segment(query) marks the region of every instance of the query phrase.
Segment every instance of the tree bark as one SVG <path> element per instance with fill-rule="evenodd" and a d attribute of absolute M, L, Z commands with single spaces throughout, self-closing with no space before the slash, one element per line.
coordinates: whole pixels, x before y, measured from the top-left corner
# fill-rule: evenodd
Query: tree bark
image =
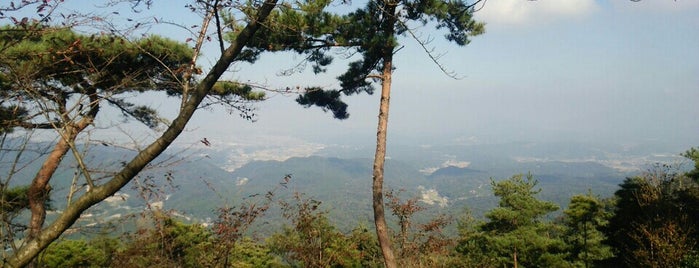
<path fill-rule="evenodd" d="M 394 45 L 390 41 L 394 34 L 394 30 L 395 18 L 394 14 L 396 5 L 389 1 L 383 11 L 383 17 L 387 20 L 384 25 L 384 33 L 387 38 L 383 53 L 382 84 L 381 96 L 379 109 L 376 148 L 375 157 L 373 167 L 373 178 L 372 193 L 373 201 L 374 219 L 377 235 L 384 259 L 385 268 L 393 268 L 397 267 L 393 249 L 391 243 L 385 218 L 383 191 L 384 171 L 384 167 L 386 152 L 386 141 L 390 99 L 393 49 Z"/>
<path fill-rule="evenodd" d="M 133 158 L 124 168 L 105 184 L 98 186 L 83 195 L 68 207 L 64 211 L 54 222 L 41 231 L 38 236 L 27 240 L 6 262 L 7 267 L 24 267 L 36 256 L 75 222 L 85 210 L 114 194 L 129 182 L 149 163 L 164 151 L 181 133 L 199 105 L 216 82 L 240 53 L 244 46 L 261 26 L 261 22 L 266 19 L 275 6 L 278 0 L 267 0 L 258 8 L 257 17 L 250 22 L 224 52 L 208 74 L 197 86 L 184 107 L 165 132 L 157 139 Z"/>
<path fill-rule="evenodd" d="M 400 242 L 399 255 L 401 258 L 404 257 L 406 251 L 406 247 L 408 235 L 408 231 L 410 227 L 410 220 L 406 217 L 404 216 L 403 215 L 399 221 L 400 227 Z"/>
<path fill-rule="evenodd" d="M 76 124 L 68 124 L 64 130 L 60 130 L 61 136 L 51 152 L 47 157 L 30 185 L 28 192 L 29 205 L 31 214 L 29 225 L 29 230 L 27 238 L 29 240 L 37 238 L 41 233 L 41 229 L 44 223 L 46 214 L 46 203 L 49 197 L 49 193 L 51 189 L 49 182 L 55 173 L 63 158 L 71 148 L 71 143 L 73 143 L 80 132 L 84 130 L 94 119 L 93 115 L 82 119 Z M 97 103 L 93 108 L 95 116 L 98 108 Z"/>
<path fill-rule="evenodd" d="M 49 181 L 57 169 L 62 159 L 66 154 L 70 148 L 67 141 L 61 137 L 48 156 L 35 176 L 29 188 L 27 193 L 29 201 L 29 206 L 31 214 L 29 225 L 29 230 L 27 235 L 27 239 L 32 240 L 39 236 L 45 220 L 46 212 L 45 204 L 48 198 L 51 188 L 49 184 Z"/>

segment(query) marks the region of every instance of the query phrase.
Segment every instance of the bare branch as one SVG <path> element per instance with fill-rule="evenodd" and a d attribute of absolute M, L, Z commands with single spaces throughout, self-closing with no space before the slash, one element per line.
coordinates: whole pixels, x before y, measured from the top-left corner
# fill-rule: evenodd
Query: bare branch
<path fill-rule="evenodd" d="M 184 109 L 184 107 L 188 101 L 191 81 L 192 81 L 192 76 L 196 67 L 197 58 L 200 53 L 202 45 L 205 40 L 209 24 L 212 18 L 216 12 L 217 8 L 216 5 L 207 11 L 206 15 L 203 20 L 201 29 L 198 35 L 194 50 L 190 67 L 184 77 L 185 80 L 183 85 L 183 89 L 181 105 L 180 110 Z"/>
<path fill-rule="evenodd" d="M 445 54 L 435 55 L 434 52 L 434 48 L 429 48 L 428 45 L 432 40 L 432 39 L 425 40 L 421 40 L 412 29 L 408 27 L 408 26 L 404 21 L 398 20 L 398 21 L 406 30 L 410 35 L 420 46 L 430 59 L 440 70 L 440 71 L 452 79 L 459 80 L 464 78 L 455 72 L 447 69 L 438 59 Z"/>
<path fill-rule="evenodd" d="M 221 54 L 224 50 L 224 44 L 220 19 L 219 12 L 218 13 L 219 5 L 219 1 L 221 0 L 215 0 L 213 8 L 215 20 L 216 20 L 217 34 L 219 42 Z"/>

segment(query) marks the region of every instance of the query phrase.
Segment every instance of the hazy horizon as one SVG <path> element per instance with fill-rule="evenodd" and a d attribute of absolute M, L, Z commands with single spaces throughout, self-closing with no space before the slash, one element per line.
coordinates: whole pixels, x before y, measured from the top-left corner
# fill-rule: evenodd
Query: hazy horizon
<path fill-rule="evenodd" d="M 441 73 L 413 39 L 404 38 L 405 48 L 399 51 L 396 58 L 389 128 L 389 143 L 448 144 L 466 140 L 487 143 L 519 141 L 572 141 L 606 143 L 665 143 L 675 147 L 699 146 L 699 109 L 694 108 L 699 99 L 699 30 L 699 5 L 685 2 L 652 3 L 648 1 L 622 3 L 602 1 L 489 1 L 475 17 L 486 22 L 486 34 L 472 38 L 472 44 L 462 48 L 443 42 L 439 33 L 422 33 L 435 38 L 436 53 L 446 53 L 439 62 L 464 78 L 457 81 Z M 294 103 L 295 95 L 285 96 L 271 94 L 271 99 L 260 104 L 258 122 L 251 124 L 221 113 L 201 112 L 193 123 L 206 127 L 202 135 L 226 137 L 243 133 L 288 136 L 311 142 L 372 144 L 374 140 L 379 95 L 344 96 L 349 105 L 350 118 L 343 121 L 336 120 L 316 107 L 305 109 Z M 313 80 L 315 85 L 337 85 L 335 79 L 347 62 L 337 62 L 328 73 L 314 77 L 309 72 L 289 77 L 278 77 L 275 73 L 294 64 L 294 55 L 263 55 L 259 63 L 250 66 L 242 65 L 234 76 L 241 80 L 259 81 L 274 86 L 302 85 Z M 230 122 L 230 127 L 221 127 L 221 122 Z"/>
<path fill-rule="evenodd" d="M 532 1 L 505 0 L 486 2 L 475 18 L 486 23 L 486 33 L 472 38 L 472 44 L 462 47 L 443 42 L 442 34 L 427 27 L 416 30 L 421 38 L 435 38 L 431 44 L 441 64 L 463 78 L 458 80 L 449 78 L 433 63 L 416 41 L 406 37 L 400 40 L 405 47 L 396 54 L 389 124 L 389 145 L 412 144 L 420 146 L 478 143 L 491 144 L 514 142 L 582 142 L 608 144 L 665 144 L 669 150 L 684 150 L 699 144 L 699 109 L 695 108 L 699 96 L 699 2 L 679 1 Z M 194 144 L 204 137 L 218 143 L 256 143 L 282 147 L 288 145 L 307 146 L 337 144 L 371 146 L 375 141 L 378 95 L 345 96 L 351 118 L 341 121 L 315 107 L 306 109 L 294 103 L 295 94 L 268 93 L 269 99 L 256 105 L 257 122 L 247 122 L 218 108 L 198 111 L 177 144 Z M 338 84 L 335 78 L 347 67 L 340 54 L 336 55 L 337 62 L 326 73 L 315 76 L 309 70 L 290 76 L 278 76 L 280 71 L 294 66 L 302 59 L 292 54 L 265 54 L 254 65 L 236 64 L 225 78 L 253 82 L 275 88 L 290 86 L 322 86 L 333 89 Z M 154 8 L 140 15 L 176 16 L 186 25 L 200 23 L 199 18 L 189 13 L 185 7 L 176 5 L 159 6 L 157 1 Z M 171 119 L 177 106 L 176 99 L 163 100 L 162 96 L 147 96 L 142 99 Z M 148 34 L 162 34 L 183 42 L 188 36 L 170 27 L 156 26 Z M 218 55 L 216 44 L 209 44 L 199 63 L 206 68 Z M 120 124 L 119 118 L 109 116 L 100 126 Z M 148 133 L 141 127 L 127 128 L 138 136 Z M 112 128 L 103 132 L 113 135 L 116 131 Z"/>

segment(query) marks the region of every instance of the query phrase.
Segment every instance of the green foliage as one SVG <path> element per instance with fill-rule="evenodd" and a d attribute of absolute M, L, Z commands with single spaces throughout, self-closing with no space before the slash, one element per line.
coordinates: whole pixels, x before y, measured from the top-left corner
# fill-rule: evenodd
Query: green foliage
<path fill-rule="evenodd" d="M 678 171 L 676 167 L 665 165 L 656 165 L 647 172 L 641 176 L 628 178 L 620 185 L 621 189 L 615 193 L 616 205 L 614 216 L 610 219 L 608 227 L 605 231 L 609 239 L 609 244 L 618 251 L 617 257 L 609 261 L 617 265 L 625 265 L 629 267 L 677 267 L 685 260 L 696 254 L 698 245 L 697 239 L 699 227 L 699 184 Z"/>
<path fill-rule="evenodd" d="M 202 265 L 211 265 L 223 263 L 225 267 L 229 263 L 238 263 L 237 268 L 244 264 L 253 264 L 259 262 L 267 262 L 271 263 L 274 259 L 270 257 L 269 250 L 253 244 L 249 239 L 243 239 L 246 232 L 251 225 L 269 209 L 276 189 L 268 192 L 265 196 L 265 201 L 261 203 L 251 202 L 244 202 L 238 206 L 234 207 L 227 206 L 217 209 L 218 215 L 211 228 L 213 235 L 211 241 L 201 250 L 207 252 L 205 262 L 203 258 L 199 258 Z M 245 254 L 250 255 L 250 258 L 242 258 L 240 254 Z M 290 178 L 289 174 L 285 179 L 286 183 Z M 246 246 L 241 246 L 240 242 L 247 243 Z M 246 251 L 241 253 L 241 250 Z"/>
<path fill-rule="evenodd" d="M 350 63 L 346 72 L 338 77 L 341 89 L 337 90 L 328 90 L 328 94 L 314 93 L 299 97 L 296 101 L 307 107 L 314 105 L 332 111 L 336 118 L 343 119 L 349 116 L 339 94 L 350 95 L 361 93 L 372 94 L 374 90 L 372 84 L 376 79 L 368 79 L 382 68 L 385 55 L 395 53 L 395 48 L 399 45 L 397 36 L 413 35 L 409 28 L 412 22 L 420 22 L 423 26 L 430 22 L 434 22 L 437 29 L 446 29 L 445 39 L 462 46 L 469 43 L 469 37 L 483 33 L 484 25 L 473 20 L 472 15 L 474 10 L 467 2 L 459 0 L 455 1 L 434 1 L 430 0 L 400 1 L 368 1 L 366 6 L 348 14 L 345 18 L 353 23 L 343 24 L 339 30 L 343 44 L 354 48 L 357 54 L 361 55 L 360 59 Z M 385 14 L 394 10 L 396 6 L 402 7 L 394 14 Z"/>
<path fill-rule="evenodd" d="M 538 224 L 543 216 L 558 209 L 554 203 L 545 201 L 537 200 L 536 195 L 541 191 L 534 189 L 538 183 L 530 173 L 525 177 L 521 174 L 513 176 L 509 179 L 498 182 L 492 181 L 494 195 L 500 198 L 499 205 L 485 215 L 490 221 L 483 226 L 484 231 L 496 231 L 507 232 L 523 226 L 529 226 Z"/>
<path fill-rule="evenodd" d="M 2 50 L 3 60 L 3 73 L 14 83 L 21 81 L 44 80 L 57 83 L 56 87 L 65 86 L 80 92 L 85 92 L 95 87 L 109 93 L 116 94 L 127 91 L 138 91 L 167 89 L 173 87 L 172 79 L 164 74 L 168 71 L 172 71 L 191 60 L 192 52 L 186 45 L 156 36 L 141 39 L 134 42 L 106 35 L 79 35 L 68 29 L 46 28 L 39 31 L 23 31 L 11 28 L 5 28 L 1 33 L 4 40 L 11 38 L 16 41 L 0 41 L 0 47 L 6 48 Z M 16 85 L 9 85 L 8 90 L 18 90 Z M 11 63 L 15 68 L 8 68 Z"/>
<path fill-rule="evenodd" d="M 485 223 L 479 221 L 474 218 L 469 210 L 465 208 L 465 212 L 457 221 L 458 226 L 459 240 L 455 250 L 459 258 L 453 262 L 453 266 L 462 267 L 496 267 L 496 262 L 494 257 L 488 254 L 484 254 L 488 248 L 485 238 L 485 234 L 479 227 Z"/>
<path fill-rule="evenodd" d="M 25 211 L 29 208 L 28 186 L 22 186 L 9 188 L 8 185 L 0 183 L 0 234 L 2 234 L 2 248 L 9 248 L 15 237 L 25 230 L 27 226 L 23 224 L 19 224 L 16 219 Z M 47 199 L 45 205 L 50 208 L 50 199 Z"/>
<path fill-rule="evenodd" d="M 230 247 L 222 247 L 216 239 L 211 239 L 195 244 L 188 252 L 187 260 L 184 267 L 239 267 L 243 268 L 248 267 L 284 267 L 280 260 L 271 253 L 271 250 L 262 243 L 259 243 L 248 238 L 242 238 Z M 225 255 L 222 259 L 221 255 Z"/>
<path fill-rule="evenodd" d="M 282 267 L 281 263 L 264 244 L 258 243 L 248 238 L 236 237 L 234 241 L 226 241 L 219 232 L 221 228 L 215 225 L 213 229 L 200 224 L 185 224 L 165 215 L 157 213 L 151 224 L 150 229 L 141 229 L 135 233 L 126 237 L 124 247 L 114 254 L 112 266 L 141 267 Z"/>
<path fill-rule="evenodd" d="M 191 60 L 193 52 L 187 45 L 156 36 L 152 36 L 133 41 L 109 35 L 80 35 L 69 29 L 37 26 L 30 29 L 14 26 L 7 26 L 0 29 L 0 93 L 3 121 L 2 129 L 6 131 L 15 127 L 34 128 L 61 127 L 59 120 L 64 121 L 72 120 L 68 116 L 96 116 L 100 101 L 104 100 L 120 109 L 124 115 L 142 122 L 150 127 L 155 127 L 159 123 L 156 112 L 152 108 L 127 102 L 120 94 L 127 92 L 160 91 L 173 91 L 180 87 L 184 69 Z M 77 101 L 81 105 L 74 107 L 69 107 L 69 101 Z"/>
<path fill-rule="evenodd" d="M 11 214 L 15 214 L 24 209 L 28 208 L 29 204 L 29 199 L 27 195 L 28 186 L 23 186 L 6 189 L 6 185 L 0 184 L 0 209 L 3 213 Z"/>
<path fill-rule="evenodd" d="M 13 127 L 16 123 L 16 122 L 24 120 L 28 114 L 27 110 L 19 106 L 10 104 L 9 106 L 0 106 L 0 134 L 7 133 L 13 133 Z M 0 80 L 0 91 L 3 87 Z M 0 92 L 0 96 L 4 95 L 2 91 Z M 4 102 L 0 101 L 0 105 Z M 0 75 L 0 79 L 2 78 Z"/>
<path fill-rule="evenodd" d="M 293 267 L 360 267 L 363 258 L 358 244 L 354 243 L 329 223 L 325 213 L 319 210 L 320 202 L 312 199 L 305 199 L 299 194 L 295 194 L 294 203 L 281 202 L 284 216 L 293 224 L 285 227 L 282 231 L 273 235 L 268 239 L 267 243 L 272 252 L 280 256 L 287 263 Z"/>
<path fill-rule="evenodd" d="M 347 238 L 350 244 L 356 246 L 356 249 L 360 252 L 359 267 L 377 267 L 375 268 L 383 267 L 383 257 L 376 237 L 375 232 L 371 232 L 365 227 L 360 225 L 352 230 Z"/>
<path fill-rule="evenodd" d="M 265 27 L 257 34 L 238 60 L 252 62 L 256 61 L 262 52 L 291 51 L 305 55 L 305 61 L 311 63 L 314 74 L 324 72 L 333 59 L 331 55 L 333 47 L 348 48 L 361 55 L 360 59 L 349 64 L 347 71 L 338 77 L 341 84 L 341 89 L 323 89 L 315 87 L 308 88 L 297 98 L 297 102 L 306 107 L 317 106 L 326 111 L 332 112 L 335 118 L 344 119 L 348 118 L 347 105 L 341 99 L 342 95 L 351 95 L 361 93 L 372 94 L 374 90 L 370 76 L 373 72 L 380 71 L 384 54 L 388 50 L 391 54 L 398 45 L 397 36 L 407 36 L 411 34 L 408 26 L 414 22 L 424 26 L 432 22 L 434 27 L 445 32 L 445 39 L 461 46 L 468 44 L 470 36 L 474 36 L 484 32 L 484 25 L 473 20 L 473 7 L 463 0 L 451 1 L 414 0 L 410 1 L 369 1 L 365 6 L 345 15 L 336 15 L 323 10 L 333 1 L 322 1 L 302 1 L 293 6 L 283 3 L 269 17 Z M 230 16 L 226 20 L 234 29 L 226 39 L 233 40 L 239 33 L 243 25 Z M 401 5 L 401 11 L 389 15 L 383 14 L 389 6 Z M 396 25 L 385 25 L 392 20 Z M 385 19 L 395 15 L 395 20 Z"/>
<path fill-rule="evenodd" d="M 332 112 L 335 118 L 347 118 L 348 116 L 347 109 L 348 105 L 340 99 L 341 95 L 341 92 L 337 90 L 324 90 L 320 88 L 308 88 L 306 93 L 299 95 L 296 100 L 299 104 L 304 106 L 309 107 L 314 105 L 320 107 L 325 112 Z"/>
<path fill-rule="evenodd" d="M 493 193 L 500 198 L 499 206 L 486 213 L 487 222 L 479 225 L 476 229 L 470 230 L 462 226 L 462 239 L 458 249 L 466 258 L 479 263 L 487 263 L 491 266 L 507 266 L 518 265 L 524 267 L 566 267 L 571 265 L 566 261 L 565 243 L 560 238 L 562 231 L 560 226 L 542 221 L 545 215 L 558 209 L 556 205 L 550 202 L 539 200 L 535 197 L 541 190 L 534 190 L 537 184 L 532 175 L 527 175 L 526 178 L 520 174 L 499 182 L 493 182 Z"/>
<path fill-rule="evenodd" d="M 688 172 L 687 175 L 688 176 L 698 182 L 699 182 L 699 151 L 695 148 L 691 148 L 683 154 L 681 155 L 689 159 L 694 162 L 694 169 Z"/>
<path fill-rule="evenodd" d="M 230 253 L 228 262 L 230 267 L 250 268 L 263 267 L 283 267 L 279 259 L 272 254 L 270 249 L 263 244 L 258 243 L 246 238 L 236 244 Z"/>
<path fill-rule="evenodd" d="M 333 2 L 329 0 L 321 1 L 299 1 L 293 6 L 287 3 L 278 6 L 267 19 L 265 27 L 259 30 L 246 47 L 239 60 L 254 62 L 262 52 L 293 51 L 300 54 L 308 54 L 308 60 L 313 63 L 313 70 L 317 73 L 324 71 L 324 66 L 331 63 L 332 58 L 322 53 L 344 41 L 339 39 L 341 32 L 341 26 L 350 22 L 347 18 L 323 10 Z M 247 22 L 241 22 L 232 17 L 225 19 L 233 29 L 226 38 L 233 41 Z M 252 12 L 252 9 L 246 11 Z"/>
<path fill-rule="evenodd" d="M 98 34 L 88 35 L 78 34 L 69 29 L 37 26 L 30 30 L 15 26 L 5 26 L 0 31 L 0 124 L 0 132 L 10 132 L 14 127 L 33 128 L 44 128 L 59 127 L 71 120 L 86 116 L 95 117 L 99 110 L 99 104 L 103 101 L 121 111 L 124 117 L 137 120 L 153 129 L 163 122 L 155 109 L 131 102 L 124 93 L 140 93 L 148 91 L 163 91 L 171 95 L 181 95 L 185 86 L 193 54 L 192 49 L 185 44 L 157 36 L 150 36 L 135 40 L 129 40 L 111 35 Z M 221 81 L 215 85 L 209 96 L 219 103 L 223 103 L 240 110 L 243 115 L 251 112 L 243 102 L 264 100 L 264 95 L 238 83 Z M 192 72 L 199 73 L 195 67 Z M 78 103 L 71 108 L 72 102 Z"/>
<path fill-rule="evenodd" d="M 252 87 L 237 82 L 225 81 L 218 81 L 212 88 L 210 94 L 218 96 L 226 96 L 235 95 L 245 100 L 253 100 L 257 101 L 260 100 L 264 100 L 265 95 L 264 92 L 257 92 L 252 90 Z"/>
<path fill-rule="evenodd" d="M 0 182 L 0 210 L 1 219 L 9 230 L 13 230 L 13 233 L 23 230 L 26 226 L 17 223 L 15 220 L 20 214 L 29 208 L 28 186 L 20 186 L 9 188 Z M 52 201 L 50 198 L 45 200 L 45 205 L 48 209 L 52 209 Z"/>
<path fill-rule="evenodd" d="M 590 192 L 585 195 L 576 195 L 571 198 L 569 206 L 564 212 L 563 222 L 567 228 L 564 239 L 570 251 L 569 260 L 577 267 L 589 267 L 594 262 L 607 259 L 614 255 L 610 246 L 603 244 L 606 237 L 602 232 L 602 228 L 606 227 L 611 214 L 605 208 L 605 204 Z"/>
<path fill-rule="evenodd" d="M 200 250 L 211 240 L 211 233 L 204 227 L 200 225 L 190 225 L 179 222 L 167 216 L 159 216 L 155 218 L 155 224 L 154 229 L 148 230 L 140 230 L 130 238 L 126 248 L 117 255 L 114 259 L 114 266 L 139 267 L 192 267 L 197 265 L 200 259 L 204 258 L 203 254 L 208 254 L 212 253 Z"/>
<path fill-rule="evenodd" d="M 90 241 L 80 240 L 63 240 L 49 246 L 40 256 L 38 262 L 43 267 L 110 267 L 113 256 L 119 251 L 120 244 L 119 240 L 112 238 L 105 238 L 103 237 L 94 239 Z"/>

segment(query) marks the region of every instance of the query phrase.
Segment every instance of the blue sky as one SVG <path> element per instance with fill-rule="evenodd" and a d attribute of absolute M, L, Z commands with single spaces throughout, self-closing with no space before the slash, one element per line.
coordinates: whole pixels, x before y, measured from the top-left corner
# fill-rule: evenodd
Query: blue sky
<path fill-rule="evenodd" d="M 405 37 L 401 42 L 406 46 L 396 54 L 389 128 L 389 144 L 416 144 L 499 143 L 513 141 L 584 141 L 623 144 L 640 144 L 648 142 L 663 142 L 678 150 L 699 145 L 699 38 L 699 1 L 677 0 L 649 1 L 539 0 L 490 0 L 475 16 L 486 24 L 486 34 L 472 38 L 472 44 L 461 47 L 441 41 L 442 34 L 427 28 L 418 29 L 419 36 L 437 38 L 431 43 L 444 66 L 463 77 L 456 81 L 443 74 L 414 40 Z M 199 111 L 179 143 L 195 143 L 201 138 L 228 143 L 253 142 L 276 144 L 350 144 L 371 146 L 375 139 L 379 94 L 346 97 L 351 117 L 340 122 L 317 108 L 302 108 L 294 102 L 295 95 L 270 94 L 270 99 L 257 105 L 258 122 L 250 123 L 219 109 Z M 294 55 L 264 55 L 255 65 L 239 64 L 232 67 L 226 78 L 259 83 L 274 87 L 317 85 L 331 88 L 338 86 L 335 78 L 346 66 L 347 61 L 338 60 L 325 75 L 314 76 L 309 71 L 287 77 L 277 75 L 282 70 L 293 66 L 301 59 Z M 199 19 L 180 4 L 161 5 L 140 15 L 155 13 L 158 17 L 189 25 L 200 23 Z M 151 28 L 151 33 L 162 34 L 182 41 L 190 36 L 175 27 L 162 25 Z M 145 98 L 149 103 L 166 111 L 176 108 L 175 101 L 158 98 Z M 209 44 L 199 63 L 206 67 L 218 56 L 216 46 Z M 93 12 L 84 6 L 76 6 L 80 11 Z M 80 1 L 66 1 L 68 8 Z"/>
<path fill-rule="evenodd" d="M 686 1 L 514 1 L 488 1 L 476 17 L 487 23 L 485 35 L 475 37 L 467 47 L 460 47 L 436 40 L 432 43 L 438 53 L 446 53 L 440 60 L 443 65 L 462 76 L 461 80 L 454 80 L 441 73 L 414 40 L 407 38 L 402 42 L 406 47 L 397 54 L 389 129 L 389 142 L 421 144 L 476 142 L 495 143 L 513 141 L 585 141 L 634 144 L 648 142 L 668 142 L 680 148 L 699 145 L 699 71 L 699 3 Z M 339 122 L 316 108 L 304 109 L 293 104 L 293 96 L 272 96 L 271 100 L 259 106 L 260 120 L 252 125 L 234 120 L 230 130 L 216 130 L 234 135 L 238 130 L 294 137 L 315 142 L 340 143 L 347 141 L 371 144 L 375 133 L 378 96 L 352 96 L 345 98 L 350 104 L 351 119 Z M 264 56 L 256 66 L 241 65 L 233 77 L 280 86 L 309 83 L 331 87 L 337 84 L 333 78 L 346 66 L 340 61 L 328 74 L 315 77 L 307 74 L 285 77 L 276 76 L 274 71 L 293 64 L 293 56 Z M 421 30 L 423 36 L 442 37 L 426 28 Z"/>

